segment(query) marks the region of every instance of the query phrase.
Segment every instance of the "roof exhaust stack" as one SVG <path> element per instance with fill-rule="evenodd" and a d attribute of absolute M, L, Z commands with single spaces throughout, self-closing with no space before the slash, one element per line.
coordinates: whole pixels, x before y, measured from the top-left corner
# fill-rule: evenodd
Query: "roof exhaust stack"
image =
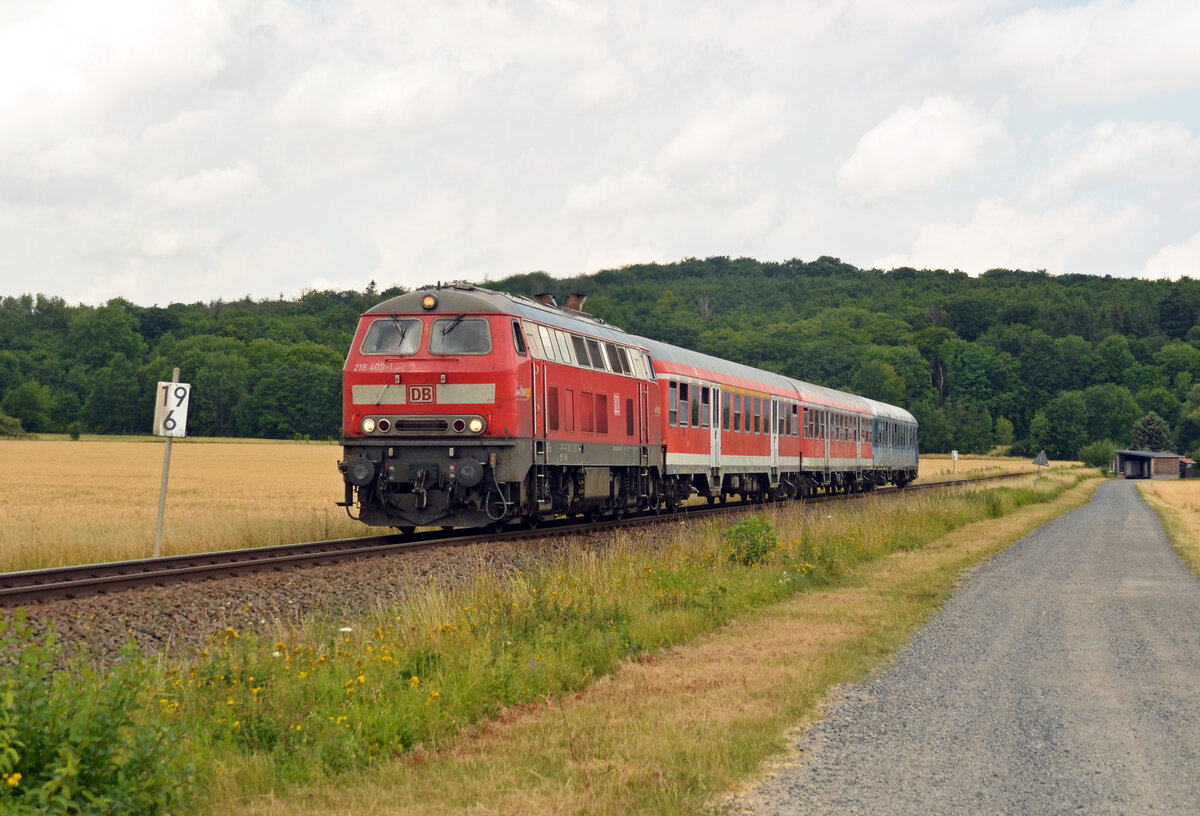
<path fill-rule="evenodd" d="M 565 308 L 576 311 L 582 311 L 585 303 L 588 298 L 588 294 L 576 293 L 570 293 Z"/>
<path fill-rule="evenodd" d="M 552 307 L 557 307 L 557 304 L 552 294 L 548 292 L 541 293 L 534 294 L 534 299 L 540 304 Z"/>

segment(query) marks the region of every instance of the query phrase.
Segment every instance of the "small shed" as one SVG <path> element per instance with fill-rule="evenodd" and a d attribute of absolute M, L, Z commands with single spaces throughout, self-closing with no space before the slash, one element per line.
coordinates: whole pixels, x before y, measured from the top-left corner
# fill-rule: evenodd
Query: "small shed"
<path fill-rule="evenodd" d="M 1184 466 L 1181 455 L 1174 453 L 1143 451 L 1129 451 L 1123 450 L 1117 452 L 1117 459 L 1115 465 L 1115 472 L 1127 479 L 1179 479 L 1183 473 Z"/>
<path fill-rule="evenodd" d="M 1195 474 L 1196 461 L 1182 456 L 1180 459 L 1180 478 L 1193 478 Z"/>

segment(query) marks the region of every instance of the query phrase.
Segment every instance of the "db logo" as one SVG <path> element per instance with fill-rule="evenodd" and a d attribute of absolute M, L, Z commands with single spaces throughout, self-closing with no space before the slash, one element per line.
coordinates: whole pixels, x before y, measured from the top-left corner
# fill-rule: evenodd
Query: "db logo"
<path fill-rule="evenodd" d="M 430 403 L 434 402 L 434 387 L 427 385 L 423 386 L 411 385 L 408 388 L 408 401 L 411 403 Z"/>

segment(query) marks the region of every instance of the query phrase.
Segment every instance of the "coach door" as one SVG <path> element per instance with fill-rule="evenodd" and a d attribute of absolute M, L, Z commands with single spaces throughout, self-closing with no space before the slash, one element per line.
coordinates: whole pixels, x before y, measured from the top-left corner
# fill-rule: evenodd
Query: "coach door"
<path fill-rule="evenodd" d="M 719 474 L 721 462 L 721 387 L 714 385 L 711 389 L 708 410 L 710 414 L 710 468 L 714 476 Z"/>
<path fill-rule="evenodd" d="M 649 463 L 648 445 L 649 441 L 650 414 L 649 403 L 649 384 L 645 382 L 638 382 L 638 416 L 639 420 L 638 435 L 638 442 L 641 453 L 641 466 L 646 467 Z"/>
<path fill-rule="evenodd" d="M 771 397 L 771 416 L 770 431 L 771 435 L 770 452 L 770 476 L 772 483 L 777 483 L 779 468 L 779 440 L 782 411 L 780 399 Z"/>
<path fill-rule="evenodd" d="M 534 463 L 541 465 L 546 464 L 546 445 L 548 420 L 546 406 L 547 378 L 548 374 L 546 365 L 535 360 L 532 364 L 532 381 L 531 394 L 533 409 L 533 426 L 532 431 L 535 442 L 534 447 Z"/>

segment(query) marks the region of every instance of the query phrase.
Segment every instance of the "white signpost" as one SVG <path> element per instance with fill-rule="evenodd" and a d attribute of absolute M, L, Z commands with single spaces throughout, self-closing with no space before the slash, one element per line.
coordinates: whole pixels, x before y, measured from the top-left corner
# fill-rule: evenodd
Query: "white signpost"
<path fill-rule="evenodd" d="M 172 382 L 159 382 L 156 392 L 153 434 L 166 437 L 157 524 L 153 552 L 153 557 L 160 557 L 171 449 L 173 438 L 186 436 L 186 427 L 191 385 L 179 382 L 180 369 L 174 368 Z"/>

